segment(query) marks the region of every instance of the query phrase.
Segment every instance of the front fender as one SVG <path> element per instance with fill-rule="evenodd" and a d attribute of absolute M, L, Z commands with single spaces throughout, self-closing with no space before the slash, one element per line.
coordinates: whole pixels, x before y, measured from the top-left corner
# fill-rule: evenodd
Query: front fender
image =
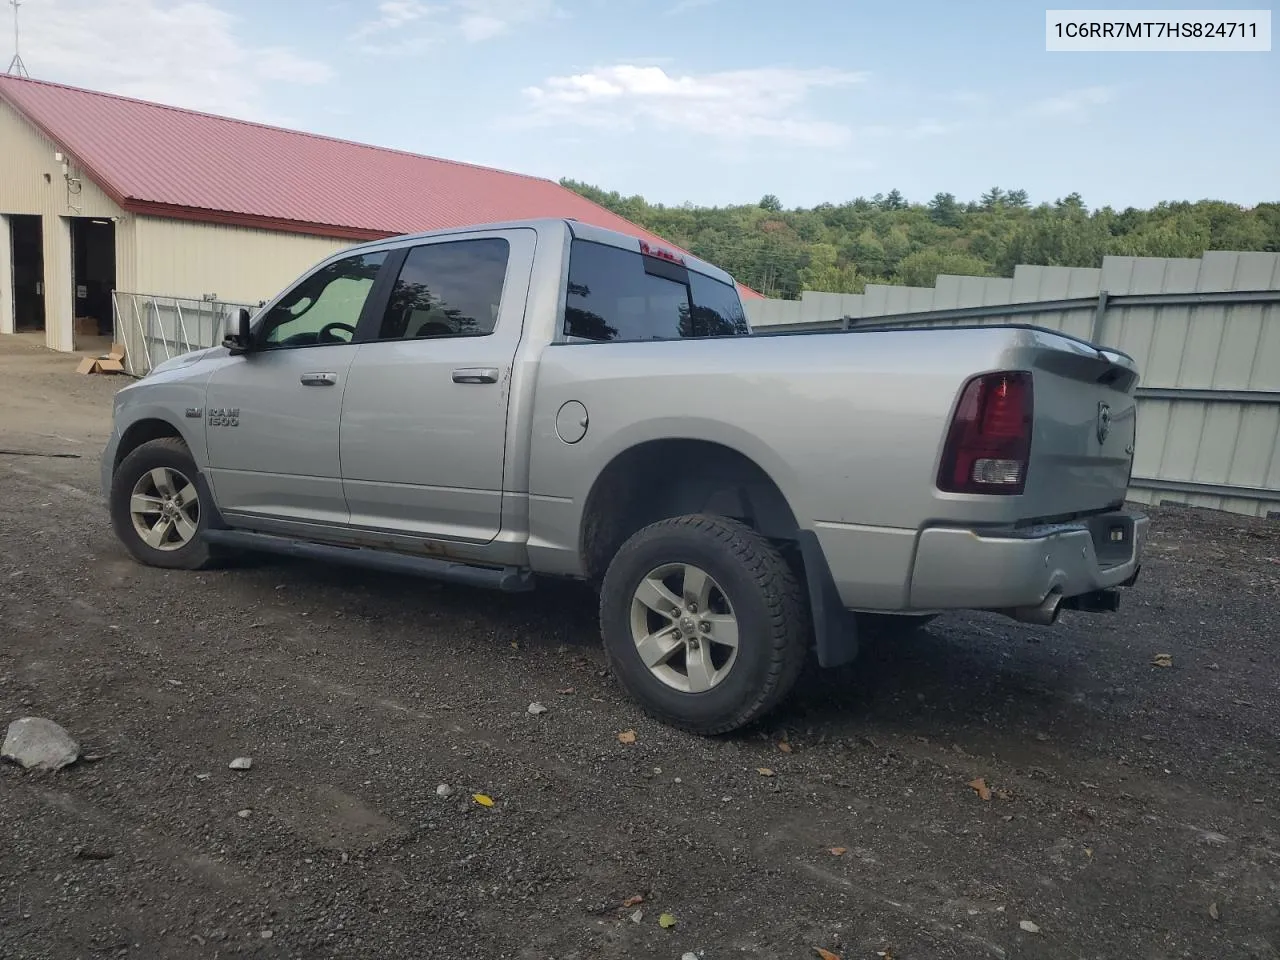
<path fill-rule="evenodd" d="M 206 439 L 207 421 L 204 407 L 208 383 L 217 366 L 216 361 L 202 361 L 175 368 L 156 372 L 116 394 L 113 418 L 113 435 L 122 439 L 128 436 L 130 430 L 147 421 L 157 421 L 168 425 L 184 440 L 199 468 L 204 471 L 208 465 L 208 452 Z"/>

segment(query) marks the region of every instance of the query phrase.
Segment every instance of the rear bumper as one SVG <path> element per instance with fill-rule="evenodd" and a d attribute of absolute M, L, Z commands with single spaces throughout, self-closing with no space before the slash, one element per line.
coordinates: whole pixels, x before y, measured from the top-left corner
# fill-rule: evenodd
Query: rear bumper
<path fill-rule="evenodd" d="M 920 534 L 910 580 L 909 607 L 916 610 L 966 609 L 1007 609 L 1037 606 L 1053 593 L 1065 599 L 1126 584 L 1137 575 L 1149 523 L 1147 516 L 1135 512 L 1118 511 L 1073 522 L 999 533 L 955 528 L 927 528 Z"/>

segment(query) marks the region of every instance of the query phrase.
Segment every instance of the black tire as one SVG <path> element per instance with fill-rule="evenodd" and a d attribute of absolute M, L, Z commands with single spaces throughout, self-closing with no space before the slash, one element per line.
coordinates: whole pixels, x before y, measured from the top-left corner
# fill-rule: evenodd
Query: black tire
<path fill-rule="evenodd" d="M 650 715 L 669 725 L 700 735 L 722 734 L 744 726 L 776 708 L 792 690 L 803 669 L 812 641 L 808 608 L 797 575 L 774 546 L 743 523 L 716 516 L 692 515 L 660 521 L 637 532 L 622 546 L 608 568 L 601 587 L 600 618 L 604 647 L 612 672 L 629 695 Z M 737 655 L 722 679 L 703 692 L 693 693 L 675 689 L 656 676 L 641 658 L 632 634 L 632 603 L 641 584 L 650 573 L 668 564 L 691 564 L 706 572 L 718 587 L 717 595 L 728 601 L 737 622 Z"/>
<path fill-rule="evenodd" d="M 130 507 L 135 487 L 144 475 L 161 468 L 176 472 L 189 481 L 193 489 L 199 470 L 185 443 L 179 438 L 160 438 L 140 445 L 126 456 L 113 475 L 109 497 L 109 512 L 115 533 L 133 557 L 145 565 L 161 568 L 195 570 L 208 566 L 215 557 L 203 536 L 208 514 L 197 498 L 195 535 L 179 546 L 163 549 L 148 545 L 135 525 Z"/>

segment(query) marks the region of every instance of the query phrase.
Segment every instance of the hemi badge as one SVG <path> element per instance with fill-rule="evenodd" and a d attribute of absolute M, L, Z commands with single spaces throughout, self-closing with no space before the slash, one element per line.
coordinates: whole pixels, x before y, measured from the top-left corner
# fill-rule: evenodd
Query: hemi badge
<path fill-rule="evenodd" d="M 202 408 L 196 407 L 191 407 L 186 409 L 185 414 L 186 418 L 191 418 L 198 419 L 202 417 Z"/>

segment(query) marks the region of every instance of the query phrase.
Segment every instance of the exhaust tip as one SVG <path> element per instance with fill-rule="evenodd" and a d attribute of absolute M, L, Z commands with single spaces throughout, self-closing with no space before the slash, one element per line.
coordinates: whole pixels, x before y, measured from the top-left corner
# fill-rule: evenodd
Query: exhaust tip
<path fill-rule="evenodd" d="M 1033 606 L 1016 607 L 1004 612 L 1013 619 L 1022 622 L 1045 626 L 1055 625 L 1061 611 L 1062 599 L 1061 594 L 1055 591 L 1050 593 L 1040 604 Z"/>

